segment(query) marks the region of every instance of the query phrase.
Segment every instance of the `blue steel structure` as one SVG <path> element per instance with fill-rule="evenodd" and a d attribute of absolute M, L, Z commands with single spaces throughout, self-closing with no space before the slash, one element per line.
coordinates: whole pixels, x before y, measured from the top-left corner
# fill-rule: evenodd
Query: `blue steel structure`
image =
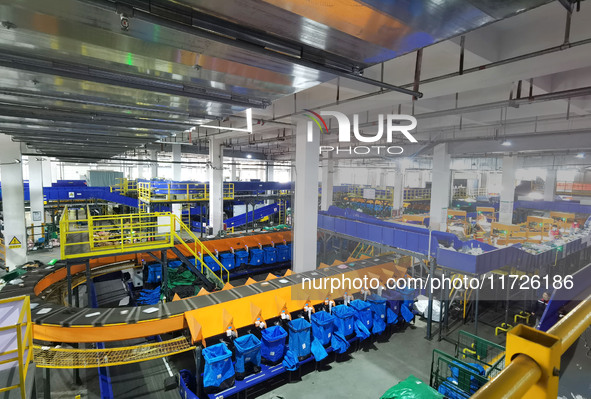
<path fill-rule="evenodd" d="M 352 210 L 332 207 L 326 212 L 320 212 L 318 218 L 318 228 L 350 236 L 359 239 L 415 253 L 419 255 L 435 257 L 439 266 L 474 275 L 480 275 L 505 266 L 513 267 L 528 272 L 551 265 L 564 258 L 587 247 L 590 241 L 580 238 L 567 243 L 559 248 L 553 248 L 538 254 L 531 254 L 521 249 L 521 245 L 517 244 L 503 248 L 497 248 L 477 240 L 462 241 L 452 233 L 433 231 L 429 240 L 430 233 L 428 229 L 417 226 L 411 226 L 390 222 L 386 222 Z M 472 255 L 457 251 L 465 247 L 482 249 L 483 253 L 479 255 Z"/>

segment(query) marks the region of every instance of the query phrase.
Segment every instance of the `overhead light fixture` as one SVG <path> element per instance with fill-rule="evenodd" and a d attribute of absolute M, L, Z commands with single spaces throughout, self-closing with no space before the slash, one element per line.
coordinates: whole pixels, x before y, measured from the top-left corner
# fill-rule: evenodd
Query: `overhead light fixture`
<path fill-rule="evenodd" d="M 512 145 L 511 141 L 507 140 L 503 141 L 501 145 L 506 146 L 510 146 Z"/>
<path fill-rule="evenodd" d="M 253 158 L 252 157 L 252 155 L 251 154 L 247 154 L 246 158 L 247 157 L 249 159 Z"/>
<path fill-rule="evenodd" d="M 249 108 L 245 110 L 246 115 L 247 127 L 245 128 L 234 128 L 221 126 L 209 125 L 200 125 L 200 127 L 217 129 L 220 130 L 236 131 L 245 132 L 251 134 L 253 133 L 252 112 L 252 108 Z"/>
<path fill-rule="evenodd" d="M 585 158 L 585 153 L 578 153 L 576 156 L 576 158 L 583 159 Z"/>

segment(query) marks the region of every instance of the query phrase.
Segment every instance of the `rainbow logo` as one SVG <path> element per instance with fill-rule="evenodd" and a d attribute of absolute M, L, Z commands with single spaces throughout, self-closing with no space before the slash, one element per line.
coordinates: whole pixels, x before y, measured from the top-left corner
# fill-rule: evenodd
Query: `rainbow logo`
<path fill-rule="evenodd" d="M 319 128 L 321 133 L 324 132 L 324 133 L 328 133 L 328 129 L 326 123 L 322 117 L 317 113 L 311 110 L 307 109 L 304 110 L 314 115 L 304 114 L 304 115 L 314 121 Z"/>

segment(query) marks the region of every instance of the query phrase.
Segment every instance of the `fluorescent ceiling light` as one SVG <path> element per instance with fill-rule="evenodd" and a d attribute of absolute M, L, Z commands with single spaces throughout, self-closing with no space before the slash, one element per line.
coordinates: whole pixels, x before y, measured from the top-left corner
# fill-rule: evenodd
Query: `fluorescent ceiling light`
<path fill-rule="evenodd" d="M 502 141 L 502 145 L 505 146 L 510 146 L 512 145 L 511 141 L 507 140 L 506 139 L 503 143 Z"/>
<path fill-rule="evenodd" d="M 251 153 L 250 155 L 249 153 L 246 157 L 249 159 L 253 158 L 252 157 Z"/>
<path fill-rule="evenodd" d="M 247 126 L 246 128 L 234 128 L 221 126 L 209 125 L 200 125 L 199 127 L 211 128 L 220 130 L 224 130 L 237 131 L 246 132 L 250 134 L 252 134 L 253 129 L 252 118 L 252 110 L 253 109 L 249 108 L 245 110 L 246 114 Z"/>
<path fill-rule="evenodd" d="M 576 158 L 582 159 L 585 158 L 585 153 L 580 153 L 576 155 Z"/>

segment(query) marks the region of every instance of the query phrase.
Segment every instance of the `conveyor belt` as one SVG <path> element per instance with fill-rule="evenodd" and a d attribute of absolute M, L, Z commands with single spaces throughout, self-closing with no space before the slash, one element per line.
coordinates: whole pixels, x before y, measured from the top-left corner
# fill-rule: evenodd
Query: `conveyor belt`
<path fill-rule="evenodd" d="M 392 264 L 396 257 L 392 254 L 380 257 L 352 262 L 345 265 L 334 266 L 250 285 L 167 303 L 135 307 L 86 309 L 72 308 L 54 304 L 49 304 L 34 294 L 36 284 L 47 275 L 59 272 L 53 267 L 35 269 L 25 275 L 23 287 L 6 286 L 0 293 L 0 297 L 8 297 L 29 292 L 31 297 L 35 339 L 53 342 L 87 342 L 118 341 L 160 334 L 187 328 L 184 313 L 194 310 L 199 310 L 207 320 L 202 320 L 204 336 L 212 336 L 223 332 L 224 328 L 220 319 L 225 308 L 234 318 L 235 328 L 243 327 L 253 323 L 249 314 L 251 301 L 261 308 L 268 307 L 268 317 L 275 317 L 280 312 L 276 309 L 275 298 L 279 295 L 289 303 L 291 298 L 291 288 L 300 284 L 303 278 L 322 278 L 372 268 L 375 273 L 387 264 Z M 291 301 L 291 311 L 298 311 L 303 304 Z"/>

